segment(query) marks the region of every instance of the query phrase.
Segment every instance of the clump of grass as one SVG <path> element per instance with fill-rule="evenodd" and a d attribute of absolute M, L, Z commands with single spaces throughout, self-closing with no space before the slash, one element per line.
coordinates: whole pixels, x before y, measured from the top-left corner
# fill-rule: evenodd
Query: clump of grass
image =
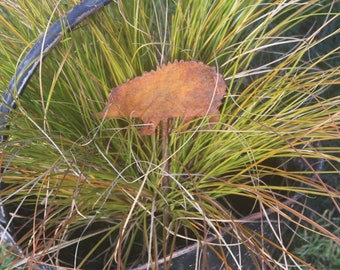
<path fill-rule="evenodd" d="M 294 242 L 294 247 L 293 252 L 298 256 L 318 269 L 338 269 L 340 266 L 340 252 L 339 245 L 335 243 L 330 239 L 326 238 L 319 234 L 314 232 L 315 228 L 314 227 L 306 229 L 301 228 L 297 231 L 299 240 Z M 340 221 L 338 216 L 334 210 L 325 210 L 322 214 L 322 216 L 328 218 L 330 222 L 325 222 L 324 218 L 319 218 L 318 223 L 324 224 L 324 227 L 332 231 L 336 236 L 340 237 Z"/>
<path fill-rule="evenodd" d="M 45 262 L 60 266 L 88 267 L 101 261 L 103 269 L 124 268 L 143 263 L 158 266 L 159 259 L 175 252 L 177 248 L 205 242 L 212 237 L 218 239 L 219 248 L 206 244 L 218 254 L 224 264 L 241 267 L 242 262 L 224 239 L 228 233 L 251 252 L 254 265 L 285 268 L 291 265 L 298 267 L 309 263 L 288 251 L 283 240 L 282 226 L 287 221 L 300 225 L 301 220 L 310 224 L 327 239 L 335 244 L 340 242 L 334 233 L 283 202 L 296 193 L 330 197 L 338 212 L 339 191 L 323 183 L 323 174 L 335 173 L 339 158 L 333 153 L 340 149 L 327 147 L 324 143 L 339 139 L 340 102 L 337 96 L 326 99 L 323 95 L 332 84 L 339 84 L 339 67 L 318 68 L 340 54 L 337 49 L 309 59 L 309 51 L 328 37 L 316 38 L 317 31 L 305 36 L 286 37 L 287 31 L 307 18 L 327 15 L 321 29 L 337 16 L 329 4 L 327 12 L 316 3 L 265 3 L 261 1 L 191 1 L 116 1 L 64 37 L 60 44 L 44 61 L 37 74 L 33 77 L 10 120 L 10 139 L 2 148 L 3 183 L 7 184 L 1 191 L 2 204 L 7 205 L 12 214 L 11 221 L 16 228 L 16 237 L 26 256 L 14 264 Z M 219 121 L 212 127 L 206 119 L 197 119 L 184 131 L 179 120 L 173 119 L 165 157 L 161 131 L 150 137 L 141 137 L 138 132 L 139 121 L 125 119 L 102 121 L 93 119 L 92 114 L 102 109 L 112 87 L 174 59 L 197 60 L 215 66 L 224 77 L 228 86 Z M 66 11 L 66 7 L 53 2 L 10 1 L 0 5 L 6 12 L 0 19 L 6 26 L 1 29 L 1 89 L 5 88 L 22 53 L 30 47 L 39 33 Z M 261 222 L 268 224 L 274 239 L 248 229 L 244 224 L 256 210 L 262 212 Z M 250 204 L 245 214 L 228 199 L 235 197 Z M 171 181 L 166 193 L 162 192 L 162 180 L 165 176 Z M 272 258 L 270 249 L 278 249 L 282 255 L 278 258 Z M 267 216 L 269 212 L 276 213 L 280 222 L 276 223 Z M 323 172 L 321 162 L 328 163 L 332 169 Z"/>
<path fill-rule="evenodd" d="M 15 259 L 16 258 L 12 255 L 8 253 L 8 251 L 7 247 L 3 244 L 1 245 L 0 246 L 0 257 L 2 258 L 2 262 L 0 266 L 0 270 L 4 270 L 9 269 L 9 267 Z"/>

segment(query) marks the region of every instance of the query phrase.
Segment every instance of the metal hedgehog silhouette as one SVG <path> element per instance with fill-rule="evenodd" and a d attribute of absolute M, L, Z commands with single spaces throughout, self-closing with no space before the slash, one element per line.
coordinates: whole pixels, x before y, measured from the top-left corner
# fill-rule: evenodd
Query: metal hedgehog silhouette
<path fill-rule="evenodd" d="M 99 118 L 138 118 L 142 120 L 144 124 L 148 124 L 140 130 L 140 135 L 152 135 L 157 127 L 161 121 L 165 126 L 169 118 L 182 117 L 184 122 L 188 122 L 196 117 L 201 117 L 207 115 L 218 116 L 219 112 L 218 108 L 221 104 L 226 90 L 226 84 L 221 74 L 217 73 L 216 68 L 206 65 L 202 62 L 190 61 L 175 61 L 157 68 L 155 71 L 145 72 L 140 76 L 126 82 L 112 89 L 107 104 L 103 110 L 95 115 Z"/>

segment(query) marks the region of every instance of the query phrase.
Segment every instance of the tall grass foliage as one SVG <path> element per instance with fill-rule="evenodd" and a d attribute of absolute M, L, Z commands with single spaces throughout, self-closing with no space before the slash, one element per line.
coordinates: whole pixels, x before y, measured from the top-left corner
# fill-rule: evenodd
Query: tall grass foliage
<path fill-rule="evenodd" d="M 65 33 L 61 43 L 45 58 L 9 118 L 10 130 L 0 131 L 9 134 L 9 139 L 1 148 L 2 179 L 1 201 L 10 211 L 9 224 L 15 228 L 13 235 L 24 253 L 14 259 L 11 267 L 26 265 L 33 266 L 43 262 L 56 266 L 86 269 L 94 264 L 104 269 L 123 269 L 141 264 L 155 268 L 160 267 L 162 257 L 175 257 L 178 249 L 194 245 L 216 253 L 225 267 L 242 268 L 247 260 L 231 246 L 246 247 L 255 269 L 298 269 L 303 266 L 316 269 L 290 250 L 290 245 L 296 236 L 294 228 L 311 226 L 313 232 L 339 245 L 339 236 L 298 210 L 304 205 L 295 195 L 328 197 L 338 213 L 340 192 L 325 182 L 324 175 L 339 174 L 339 131 L 340 109 L 339 95 L 329 92 L 335 85 L 339 86 L 340 68 L 329 64 L 339 56 L 339 47 L 316 54 L 314 50 L 339 34 L 339 29 L 323 36 L 323 30 L 340 18 L 331 1 L 232 1 L 226 0 L 200 1 L 121 1 L 113 2 L 69 33 Z M 175 59 L 201 61 L 217 68 L 224 77 L 228 86 L 219 121 L 212 126 L 205 118 L 193 120 L 185 130 L 179 118 L 170 120 L 171 131 L 166 143 L 166 156 L 164 150 L 164 138 L 160 131 L 151 136 L 141 137 L 137 131 L 142 123 L 135 119 L 97 120 L 92 115 L 103 108 L 111 88 Z M 4 90 L 18 63 L 40 35 L 74 4 L 57 1 L 20 1 L 0 1 L 0 89 Z M 269 235 L 246 226 L 255 219 L 269 230 Z M 197 267 L 203 269 L 209 262 L 197 256 Z M 304 22 L 317 19 L 323 21 L 317 28 Z M 164 178 L 170 179 L 166 193 L 161 184 Z M 226 239 L 226 234 L 237 240 L 231 244 Z M 304 30 L 302 34 L 294 31 L 300 27 Z M 332 223 L 326 216 L 322 221 Z"/>

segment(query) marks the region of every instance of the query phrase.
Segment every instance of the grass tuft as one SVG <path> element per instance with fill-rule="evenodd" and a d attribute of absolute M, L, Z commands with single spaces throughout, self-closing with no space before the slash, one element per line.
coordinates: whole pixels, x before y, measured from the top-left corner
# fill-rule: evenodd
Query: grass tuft
<path fill-rule="evenodd" d="M 9 121 L 9 139 L 2 147 L 2 178 L 1 203 L 9 209 L 17 241 L 26 256 L 14 262 L 16 266 L 45 262 L 59 267 L 91 268 L 100 262 L 103 269 L 126 268 L 145 263 L 158 267 L 161 258 L 194 244 L 208 242 L 204 247 L 213 250 L 224 264 L 239 267 L 248 263 L 259 269 L 265 266 L 281 269 L 310 265 L 299 252 L 294 255 L 284 239 L 286 231 L 294 224 L 299 227 L 312 226 L 314 234 L 335 245 L 340 244 L 337 233 L 285 202 L 297 193 L 307 196 L 329 197 L 336 212 L 340 212 L 339 191 L 326 183 L 325 176 L 339 173 L 339 95 L 331 92 L 333 86 L 339 85 L 340 69 L 330 63 L 339 56 L 339 47 L 315 55 L 315 48 L 339 34 L 339 28 L 327 35 L 319 35 L 340 17 L 330 2 L 270 1 L 154 1 L 114 1 L 70 33 L 65 33 L 61 42 L 47 57 L 28 85 Z M 111 88 L 175 59 L 200 61 L 213 66 L 223 75 L 228 86 L 218 122 L 213 125 L 203 118 L 193 120 L 185 130 L 179 118 L 170 120 L 171 130 L 165 152 L 161 130 L 149 137 L 141 137 L 137 131 L 141 124 L 137 119 L 96 120 L 91 116 L 103 108 Z M 7 1 L 0 4 L 0 40 L 0 89 L 5 89 L 19 61 L 43 31 L 71 7 L 54 1 Z M 251 252 L 251 263 L 246 261 L 228 242 L 226 235 Z M 292 33 L 313 18 L 323 18 L 317 30 L 311 25 L 300 35 Z M 256 218 L 268 232 L 254 230 L 249 224 Z M 169 179 L 169 185 L 164 193 L 163 178 Z M 299 207 L 304 204 L 293 197 L 292 202 Z M 279 254 L 276 258 L 270 250 L 277 250 Z M 202 266 L 209 262 L 203 258 Z"/>

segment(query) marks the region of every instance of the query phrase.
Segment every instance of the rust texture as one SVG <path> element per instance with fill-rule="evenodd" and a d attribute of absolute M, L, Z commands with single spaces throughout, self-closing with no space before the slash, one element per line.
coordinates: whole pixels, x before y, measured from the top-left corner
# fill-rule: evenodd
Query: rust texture
<path fill-rule="evenodd" d="M 113 118 L 138 118 L 142 120 L 145 125 L 139 132 L 143 135 L 149 135 L 154 133 L 156 128 L 160 122 L 166 123 L 169 118 L 182 117 L 185 123 L 196 117 L 202 117 L 206 115 L 219 115 L 218 107 L 220 106 L 226 90 L 226 85 L 222 75 L 216 72 L 216 68 L 208 66 L 201 62 L 191 61 L 176 61 L 157 68 L 155 71 L 145 72 L 140 76 L 126 82 L 112 89 L 106 107 L 100 112 L 95 115 L 100 118 L 104 117 L 108 119 Z"/>

